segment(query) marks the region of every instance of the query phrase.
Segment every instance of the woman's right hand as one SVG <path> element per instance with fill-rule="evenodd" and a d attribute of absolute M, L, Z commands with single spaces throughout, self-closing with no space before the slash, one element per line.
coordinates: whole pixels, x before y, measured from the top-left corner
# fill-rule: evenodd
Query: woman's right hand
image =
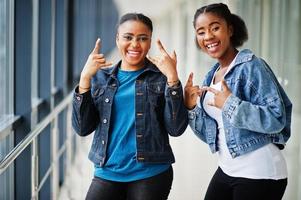
<path fill-rule="evenodd" d="M 80 79 L 79 86 L 80 93 L 84 92 L 90 89 L 90 81 L 92 77 L 93 76 L 94 76 L 99 69 L 112 65 L 111 61 L 107 63 L 105 58 L 104 55 L 99 53 L 100 49 L 100 39 L 98 38 L 95 44 L 95 46 L 93 50 L 90 54 L 83 69 L 81 73 Z"/>
<path fill-rule="evenodd" d="M 203 91 L 200 89 L 198 85 L 193 85 L 193 73 L 190 73 L 190 74 L 184 89 L 184 103 L 187 109 L 191 110 L 196 106 L 197 102 L 197 97 L 202 95 Z"/>

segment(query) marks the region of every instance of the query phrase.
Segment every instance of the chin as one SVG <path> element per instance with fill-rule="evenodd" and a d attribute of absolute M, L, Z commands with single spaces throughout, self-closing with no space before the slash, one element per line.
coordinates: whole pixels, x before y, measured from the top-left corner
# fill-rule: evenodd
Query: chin
<path fill-rule="evenodd" d="M 128 61 L 129 64 L 134 66 L 137 65 L 141 64 L 143 62 L 140 60 L 138 61 Z"/>
<path fill-rule="evenodd" d="M 213 53 L 207 52 L 207 54 L 211 57 L 215 59 L 219 59 L 221 56 L 222 55 L 218 52 Z"/>

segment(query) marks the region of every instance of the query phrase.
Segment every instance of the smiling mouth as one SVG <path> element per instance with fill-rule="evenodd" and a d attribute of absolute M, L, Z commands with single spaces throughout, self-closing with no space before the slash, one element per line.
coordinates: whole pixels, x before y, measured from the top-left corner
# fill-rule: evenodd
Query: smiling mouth
<path fill-rule="evenodd" d="M 219 45 L 219 42 L 215 42 L 217 43 L 213 43 L 206 45 L 206 48 L 209 50 Z"/>
<path fill-rule="evenodd" d="M 138 51 L 133 51 L 129 50 L 128 49 L 127 54 L 132 57 L 136 57 L 140 55 L 142 53 Z"/>

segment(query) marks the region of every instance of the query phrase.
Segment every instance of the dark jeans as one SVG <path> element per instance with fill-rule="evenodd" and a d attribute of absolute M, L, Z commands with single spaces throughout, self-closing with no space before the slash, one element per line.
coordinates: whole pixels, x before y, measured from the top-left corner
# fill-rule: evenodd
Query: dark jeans
<path fill-rule="evenodd" d="M 167 200 L 171 187 L 173 179 L 173 170 L 171 166 L 170 168 L 162 173 L 152 177 L 140 180 L 129 182 L 117 182 L 106 180 L 96 177 L 94 177 L 91 184 L 86 197 L 86 200 Z"/>
<path fill-rule="evenodd" d="M 281 200 L 286 188 L 287 184 L 287 179 L 274 180 L 270 179 L 254 179 L 231 177 L 226 174 L 219 168 L 218 168 L 211 180 L 206 193 L 205 200 Z"/>

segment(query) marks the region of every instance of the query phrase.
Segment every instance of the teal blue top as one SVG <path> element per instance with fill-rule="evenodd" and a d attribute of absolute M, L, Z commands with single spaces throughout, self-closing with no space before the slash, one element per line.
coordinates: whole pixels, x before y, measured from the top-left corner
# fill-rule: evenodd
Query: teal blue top
<path fill-rule="evenodd" d="M 122 182 L 126 182 L 138 180 L 154 176 L 168 169 L 171 164 L 146 164 L 137 162 L 136 157 L 136 142 L 135 119 L 135 83 L 136 79 L 143 70 L 133 71 L 125 71 L 118 69 L 117 78 L 119 82 L 119 86 L 113 101 L 112 118 L 109 137 L 109 141 L 107 153 L 107 161 L 103 167 L 95 166 L 95 176 L 108 180 Z"/>

